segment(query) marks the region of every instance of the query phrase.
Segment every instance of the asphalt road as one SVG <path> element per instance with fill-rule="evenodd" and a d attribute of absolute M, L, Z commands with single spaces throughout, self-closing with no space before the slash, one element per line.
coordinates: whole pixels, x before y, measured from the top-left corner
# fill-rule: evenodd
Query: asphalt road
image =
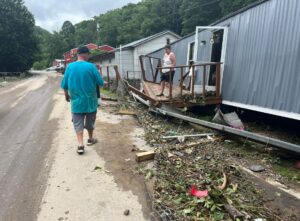
<path fill-rule="evenodd" d="M 54 120 L 48 120 L 53 106 L 53 95 L 58 91 L 60 78 L 57 73 L 40 73 L 29 79 L 0 88 L 0 221 L 31 221 L 36 220 L 36 218 L 46 185 L 45 185 L 50 168 L 51 162 L 51 144 L 54 132 L 58 123 Z"/>

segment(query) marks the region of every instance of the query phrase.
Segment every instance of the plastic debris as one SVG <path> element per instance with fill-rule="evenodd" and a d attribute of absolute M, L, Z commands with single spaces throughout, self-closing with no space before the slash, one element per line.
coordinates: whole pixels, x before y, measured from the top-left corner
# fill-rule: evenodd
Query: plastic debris
<path fill-rule="evenodd" d="M 190 191 L 190 195 L 194 196 L 198 198 L 203 198 L 207 196 L 208 196 L 208 190 L 202 190 L 204 191 L 197 190 L 196 185 L 193 185 Z"/>

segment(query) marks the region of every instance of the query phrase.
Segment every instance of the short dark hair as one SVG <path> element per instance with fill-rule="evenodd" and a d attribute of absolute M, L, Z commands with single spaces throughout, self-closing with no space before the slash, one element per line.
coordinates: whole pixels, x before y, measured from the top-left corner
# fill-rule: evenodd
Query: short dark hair
<path fill-rule="evenodd" d="M 169 44 L 164 47 L 166 49 L 170 49 L 171 51 L 171 44 L 170 46 Z"/>
<path fill-rule="evenodd" d="M 77 53 L 77 54 L 81 54 L 90 53 L 90 51 L 88 47 L 86 46 L 80 46 L 79 48 L 78 46 Z"/>

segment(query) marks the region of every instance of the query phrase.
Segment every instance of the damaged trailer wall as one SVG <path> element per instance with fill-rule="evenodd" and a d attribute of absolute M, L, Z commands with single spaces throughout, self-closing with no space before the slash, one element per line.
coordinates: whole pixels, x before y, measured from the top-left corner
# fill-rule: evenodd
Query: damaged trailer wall
<path fill-rule="evenodd" d="M 222 95 L 223 103 L 229 105 L 262 112 L 294 119 L 300 120 L 300 102 L 298 98 L 300 91 L 300 16 L 300 0 L 270 0 L 253 6 L 215 24 L 217 26 L 228 26 L 229 29 L 224 70 L 222 82 Z M 195 35 L 191 35 L 174 43 L 172 47 L 177 57 L 177 64 L 187 64 L 187 55 L 189 42 L 194 41 Z M 199 43 L 197 61 L 210 60 L 211 54 L 211 50 L 207 50 L 208 44 L 204 48 Z M 163 57 L 163 48 L 162 50 L 149 54 L 157 57 Z M 198 40 L 201 42 L 201 33 Z M 179 78 L 175 78 L 174 84 Z M 179 71 L 177 71 L 177 77 L 179 76 Z"/>

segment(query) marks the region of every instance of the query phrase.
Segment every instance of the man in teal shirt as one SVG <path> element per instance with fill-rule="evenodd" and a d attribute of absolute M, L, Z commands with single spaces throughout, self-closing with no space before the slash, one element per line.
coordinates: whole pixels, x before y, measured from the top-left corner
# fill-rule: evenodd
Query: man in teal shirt
<path fill-rule="evenodd" d="M 68 65 L 63 78 L 61 85 L 65 92 L 65 97 L 67 102 L 71 102 L 71 108 L 73 125 L 76 132 L 79 145 L 78 144 L 77 154 L 84 154 L 83 133 L 84 128 L 88 130 L 89 139 L 88 140 L 87 145 L 93 145 L 98 141 L 93 136 L 93 132 L 95 124 L 97 110 L 98 104 L 97 93 L 96 89 L 97 85 L 102 86 L 105 84 L 97 69 L 95 65 L 91 63 L 87 62 L 90 55 L 90 50 L 85 46 L 83 46 L 78 48 L 77 52 L 78 56 L 78 60 Z"/>

